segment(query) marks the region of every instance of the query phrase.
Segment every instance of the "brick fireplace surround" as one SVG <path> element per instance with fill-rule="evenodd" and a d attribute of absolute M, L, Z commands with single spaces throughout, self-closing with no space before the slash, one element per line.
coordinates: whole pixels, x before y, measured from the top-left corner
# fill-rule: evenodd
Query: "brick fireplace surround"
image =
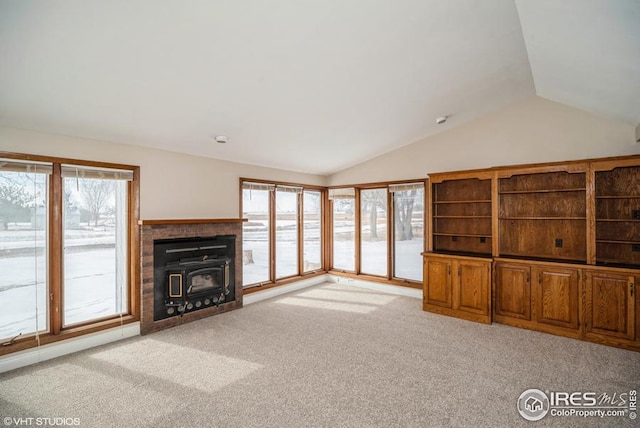
<path fill-rule="evenodd" d="M 141 270 L 141 334 L 147 334 L 188 322 L 242 307 L 242 225 L 243 219 L 186 219 L 182 220 L 143 220 L 139 221 L 141 244 L 140 248 Z M 160 239 L 186 238 L 197 237 L 212 237 L 218 235 L 236 235 L 235 252 L 235 300 L 216 307 L 211 307 L 171 318 L 158 321 L 154 321 L 154 241 Z"/>

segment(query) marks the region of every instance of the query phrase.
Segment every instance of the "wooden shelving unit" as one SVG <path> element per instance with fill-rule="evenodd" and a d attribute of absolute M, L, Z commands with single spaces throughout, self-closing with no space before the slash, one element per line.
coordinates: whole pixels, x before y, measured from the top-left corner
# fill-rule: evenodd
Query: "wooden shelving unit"
<path fill-rule="evenodd" d="M 587 239 L 586 230 L 587 216 L 586 201 L 588 164 L 576 172 L 574 167 L 572 171 L 532 172 L 521 173 L 518 169 L 500 172 L 498 183 L 499 212 L 498 216 L 499 228 L 499 255 L 551 260 L 573 261 L 583 263 L 587 261 Z"/>
<path fill-rule="evenodd" d="M 633 267 L 640 267 L 640 165 L 621 166 L 605 169 L 614 165 L 606 163 L 594 165 L 595 183 L 595 223 L 596 263 L 603 265 L 617 265 Z"/>
<path fill-rule="evenodd" d="M 492 252 L 492 186 L 490 178 L 463 178 L 459 179 L 451 178 L 440 180 L 436 177 L 432 181 L 431 199 L 432 203 L 432 210 L 431 214 L 432 222 L 433 251 L 437 253 L 490 256 Z"/>
<path fill-rule="evenodd" d="M 493 322 L 640 351 L 640 292 L 635 288 L 640 282 L 640 156 L 497 167 L 480 170 L 432 174 L 429 196 L 431 233 L 428 252 L 424 252 L 424 310 L 479 322 Z M 491 275 L 485 273 L 490 265 Z"/>

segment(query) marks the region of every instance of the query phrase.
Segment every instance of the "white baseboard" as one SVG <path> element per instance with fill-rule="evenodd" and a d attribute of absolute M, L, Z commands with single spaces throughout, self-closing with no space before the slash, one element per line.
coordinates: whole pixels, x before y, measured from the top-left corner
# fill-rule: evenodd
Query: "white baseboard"
<path fill-rule="evenodd" d="M 136 322 L 106 330 L 77 337 L 17 352 L 0 357 L 0 373 L 37 363 L 61 356 L 73 353 L 120 340 L 140 335 L 140 323 Z"/>
<path fill-rule="evenodd" d="M 348 285 L 382 292 L 397 295 L 421 299 L 423 298 L 423 294 L 422 290 L 413 288 L 390 284 L 387 284 L 375 282 L 329 274 L 327 280 L 331 282 L 339 283 Z"/>
<path fill-rule="evenodd" d="M 328 281 L 328 275 L 320 275 L 312 278 L 302 280 L 289 284 L 271 288 L 261 291 L 259 291 L 243 296 L 243 305 L 247 305 L 272 298 L 278 296 L 295 291 L 323 283 Z"/>

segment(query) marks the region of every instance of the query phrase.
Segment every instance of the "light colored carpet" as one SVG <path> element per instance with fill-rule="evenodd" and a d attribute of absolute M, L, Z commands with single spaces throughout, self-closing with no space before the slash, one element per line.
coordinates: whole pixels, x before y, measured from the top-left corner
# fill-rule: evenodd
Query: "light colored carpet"
<path fill-rule="evenodd" d="M 558 426 L 638 426 L 634 421 L 622 418 L 602 419 L 546 416 L 541 422 L 526 422 L 515 409 L 518 396 L 526 389 L 620 393 L 640 388 L 640 354 L 594 344 L 498 325 L 488 326 L 423 312 L 420 300 L 333 283 L 327 283 L 148 336 L 130 339 L 0 375 L 0 427 L 5 417 L 79 418 L 81 427 L 305 427 Z"/>

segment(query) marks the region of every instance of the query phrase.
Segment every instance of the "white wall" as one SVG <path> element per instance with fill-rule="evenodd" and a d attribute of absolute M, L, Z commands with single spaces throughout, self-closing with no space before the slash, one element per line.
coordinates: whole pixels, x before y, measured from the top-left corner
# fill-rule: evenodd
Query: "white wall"
<path fill-rule="evenodd" d="M 239 177 L 245 177 L 317 185 L 325 185 L 325 177 L 261 167 L 120 144 L 0 127 L 0 151 L 23 153 L 136 165 L 140 165 L 141 175 L 141 219 L 190 218 L 239 218 Z"/>
<path fill-rule="evenodd" d="M 478 119 L 413 143 L 394 151 L 329 176 L 328 185 L 352 184 L 382 181 L 421 178 L 426 177 L 428 173 L 527 163 L 573 160 L 588 158 L 636 154 L 640 153 L 640 144 L 635 143 L 635 125 L 625 123 L 598 116 L 538 97 L 534 97 Z M 455 115 L 443 126 L 450 127 L 455 126 Z"/>

